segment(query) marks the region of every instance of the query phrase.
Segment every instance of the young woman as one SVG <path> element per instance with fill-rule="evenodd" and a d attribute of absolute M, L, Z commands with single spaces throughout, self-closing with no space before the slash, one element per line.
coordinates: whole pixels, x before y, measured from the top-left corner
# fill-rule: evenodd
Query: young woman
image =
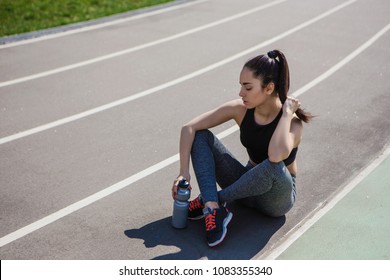
<path fill-rule="evenodd" d="M 264 214 L 275 217 L 282 216 L 291 209 L 295 200 L 297 167 L 296 158 L 298 147 L 301 141 L 303 128 L 302 122 L 309 122 L 312 116 L 300 108 L 300 102 L 295 98 L 288 96 L 289 84 L 289 68 L 284 54 L 278 50 L 273 50 L 264 55 L 260 55 L 248 61 L 244 66 L 240 74 L 240 99 L 228 102 L 213 110 L 198 116 L 182 127 L 180 141 L 180 172 L 173 184 L 172 191 L 172 197 L 176 194 L 178 181 L 183 178 L 190 180 L 189 162 L 192 158 L 193 167 L 200 189 L 200 195 L 194 200 L 190 202 L 189 211 L 189 219 L 198 219 L 205 218 L 206 230 L 206 238 L 209 246 L 215 246 L 221 243 L 227 234 L 227 226 L 233 216 L 226 207 L 226 203 L 234 201 L 256 209 Z M 240 126 L 240 142 L 247 149 L 249 160 L 246 166 L 242 165 L 208 129 L 233 119 Z M 216 189 L 218 184 L 222 190 Z"/>

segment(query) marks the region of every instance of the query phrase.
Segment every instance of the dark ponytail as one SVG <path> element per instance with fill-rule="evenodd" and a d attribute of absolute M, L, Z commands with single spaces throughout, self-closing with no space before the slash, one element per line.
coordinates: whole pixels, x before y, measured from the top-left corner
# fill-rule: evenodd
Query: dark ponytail
<path fill-rule="evenodd" d="M 244 66 L 253 71 L 254 75 L 258 78 L 263 81 L 263 87 L 266 87 L 272 81 L 275 85 L 275 91 L 277 92 L 282 104 L 284 104 L 287 98 L 289 90 L 290 84 L 290 80 L 289 69 L 287 61 L 283 53 L 279 50 L 272 50 L 267 53 L 267 55 L 260 55 L 248 61 Z M 314 117 L 309 113 L 304 111 L 303 109 L 299 108 L 295 113 L 299 119 L 306 123 L 307 123 Z"/>

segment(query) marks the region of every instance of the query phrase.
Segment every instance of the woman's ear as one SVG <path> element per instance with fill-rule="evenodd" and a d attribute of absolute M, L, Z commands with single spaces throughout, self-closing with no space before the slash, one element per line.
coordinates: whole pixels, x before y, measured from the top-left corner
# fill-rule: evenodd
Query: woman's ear
<path fill-rule="evenodd" d="M 273 82 L 269 82 L 271 83 L 268 83 L 265 89 L 266 94 L 270 95 L 274 92 L 275 88 L 275 84 Z"/>

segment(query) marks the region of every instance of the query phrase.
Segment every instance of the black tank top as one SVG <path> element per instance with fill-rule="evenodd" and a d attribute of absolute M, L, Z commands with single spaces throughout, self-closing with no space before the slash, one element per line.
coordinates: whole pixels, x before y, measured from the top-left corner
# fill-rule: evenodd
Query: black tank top
<path fill-rule="evenodd" d="M 240 129 L 240 138 L 241 142 L 246 149 L 251 160 L 255 163 L 260 163 L 264 160 L 268 158 L 268 149 L 271 138 L 282 115 L 282 109 L 279 113 L 275 119 L 271 123 L 264 125 L 260 125 L 256 123 L 254 117 L 254 113 L 255 109 L 248 109 L 241 124 Z M 295 160 L 298 148 L 294 148 L 291 152 L 287 159 L 284 160 L 285 165 L 287 166 Z"/>

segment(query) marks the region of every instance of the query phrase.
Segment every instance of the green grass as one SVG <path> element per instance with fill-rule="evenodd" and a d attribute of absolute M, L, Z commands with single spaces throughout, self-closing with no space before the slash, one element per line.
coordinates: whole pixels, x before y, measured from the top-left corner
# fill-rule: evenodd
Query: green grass
<path fill-rule="evenodd" d="M 173 1 L 174 0 L 0 0 L 0 37 L 28 32 L 89 20 L 150 6 Z"/>

